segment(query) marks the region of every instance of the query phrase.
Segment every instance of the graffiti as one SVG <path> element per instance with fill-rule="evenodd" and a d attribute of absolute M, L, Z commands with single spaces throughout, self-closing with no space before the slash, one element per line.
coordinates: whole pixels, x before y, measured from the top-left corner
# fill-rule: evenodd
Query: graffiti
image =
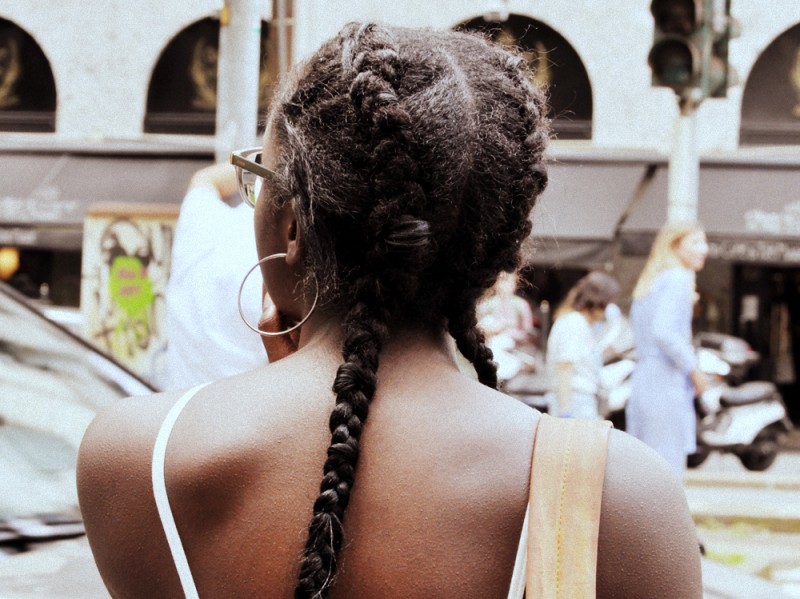
<path fill-rule="evenodd" d="M 90 215 L 85 222 L 81 306 L 84 317 L 87 337 L 133 370 L 152 381 L 159 376 L 166 344 L 165 325 L 165 293 L 170 267 L 170 254 L 174 229 L 174 219 L 121 217 L 98 217 Z"/>

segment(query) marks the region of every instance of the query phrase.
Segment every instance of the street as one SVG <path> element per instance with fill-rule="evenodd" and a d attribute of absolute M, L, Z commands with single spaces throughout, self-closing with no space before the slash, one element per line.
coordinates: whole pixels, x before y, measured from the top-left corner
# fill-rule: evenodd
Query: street
<path fill-rule="evenodd" d="M 752 574 L 778 585 L 787 597 L 800 597 L 800 451 L 784 451 L 767 472 L 751 472 L 746 470 L 735 456 L 713 453 L 700 468 L 686 472 L 685 487 L 691 511 L 698 528 L 698 535 L 706 550 L 706 564 L 713 566 L 719 564 Z M 708 597 L 765 597 L 770 592 L 757 590 L 742 592 L 741 581 L 725 580 L 728 570 L 721 568 L 708 568 L 704 566 L 704 575 L 708 581 L 705 587 L 730 584 L 732 594 L 705 595 Z"/>

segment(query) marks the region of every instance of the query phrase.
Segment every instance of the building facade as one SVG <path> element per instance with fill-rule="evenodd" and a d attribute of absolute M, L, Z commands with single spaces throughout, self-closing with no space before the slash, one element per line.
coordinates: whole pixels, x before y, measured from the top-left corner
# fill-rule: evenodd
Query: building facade
<path fill-rule="evenodd" d="M 0 5 L 0 247 L 17 248 L 30 292 L 46 284 L 56 302 L 77 303 L 83 220 L 93 203 L 113 201 L 176 205 L 193 170 L 212 161 L 215 149 L 216 71 L 220 18 L 245 0 L 194 0 L 190 2 L 6 0 Z M 481 28 L 503 42 L 519 44 L 551 91 L 555 140 L 551 146 L 551 182 L 534 213 L 534 232 L 526 257 L 535 285 L 531 299 L 557 301 L 572 279 L 591 267 L 611 270 L 630 291 L 654 233 L 666 219 L 669 158 L 679 111 L 673 91 L 652 85 L 647 56 L 654 38 L 649 0 L 600 1 L 444 0 L 439 2 L 351 0 L 263 0 L 260 88 L 267 91 L 280 73 L 275 47 L 280 26 L 287 34 L 290 61 L 301 60 L 350 20 L 372 20 L 404 26 Z M 730 42 L 729 59 L 739 78 L 725 98 L 704 100 L 696 112 L 696 143 L 701 162 L 697 215 L 709 231 L 713 257 L 699 278 L 698 326 L 744 335 L 764 356 L 759 374 L 782 382 L 787 393 L 797 395 L 796 371 L 800 365 L 800 201 L 794 192 L 800 185 L 800 4 L 795 0 L 775 0 L 767 10 L 757 0 L 733 0 L 732 11 L 742 32 Z M 278 5 L 288 5 L 289 19 L 278 19 Z M 264 109 L 269 98 L 263 91 L 258 105 Z"/>

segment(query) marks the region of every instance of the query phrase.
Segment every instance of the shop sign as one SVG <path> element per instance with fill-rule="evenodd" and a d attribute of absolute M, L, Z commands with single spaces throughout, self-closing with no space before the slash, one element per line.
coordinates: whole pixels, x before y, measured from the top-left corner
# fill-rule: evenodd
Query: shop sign
<path fill-rule="evenodd" d="M 709 257 L 737 262 L 771 263 L 782 264 L 800 264 L 800 239 L 787 241 L 787 240 L 754 239 L 746 240 L 719 240 L 709 239 Z"/>
<path fill-rule="evenodd" d="M 796 236 L 800 237 L 800 201 L 796 201 L 784 206 L 783 211 L 768 211 L 757 209 L 748 210 L 744 215 L 745 224 L 745 228 L 748 233 L 764 233 L 776 236 Z"/>
<path fill-rule="evenodd" d="M 58 224 L 82 222 L 84 206 L 80 200 L 62 198 L 59 188 L 54 186 L 49 186 L 35 190 L 31 197 L 22 197 L 6 196 L 0 197 L 0 222 L 7 223 L 54 223 Z"/>

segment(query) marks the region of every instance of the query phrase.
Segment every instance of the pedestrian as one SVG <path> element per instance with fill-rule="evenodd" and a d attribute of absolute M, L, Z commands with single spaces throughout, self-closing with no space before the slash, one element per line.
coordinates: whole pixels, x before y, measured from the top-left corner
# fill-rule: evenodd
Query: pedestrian
<path fill-rule="evenodd" d="M 255 200 L 256 236 L 263 276 L 280 322 L 300 335 L 293 353 L 252 371 L 183 393 L 168 393 L 119 403 L 92 423 L 82 444 L 78 469 L 79 496 L 87 533 L 100 573 L 116 597 L 286 597 L 311 598 L 506 597 L 526 543 L 545 534 L 537 525 L 524 535 L 535 431 L 543 415 L 494 390 L 497 372 L 477 327 L 476 304 L 501 272 L 518 268 L 521 244 L 531 231 L 530 211 L 546 184 L 547 107 L 523 57 L 482 37 L 466 33 L 352 23 L 289 73 L 272 101 L 263 147 L 234 153 L 244 195 Z M 599 537 L 588 534 L 580 545 L 599 550 L 599 562 L 582 561 L 581 573 L 598 574 L 598 597 L 700 598 L 700 569 L 694 530 L 682 490 L 655 456 L 631 436 L 610 431 L 603 487 Z M 455 347 L 475 366 L 478 382 L 459 371 Z M 540 442 L 562 457 L 569 436 Z M 561 491 L 562 479 L 554 475 L 533 486 Z M 249 191 L 256 180 L 264 183 L 256 198 Z M 552 577 L 572 574 L 553 567 Z M 557 517 L 547 529 L 561 530 Z"/>
<path fill-rule="evenodd" d="M 535 360 L 533 356 L 521 349 L 529 342 L 533 327 L 533 313 L 527 301 L 516 293 L 518 284 L 518 273 L 500 273 L 496 282 L 487 295 L 477 306 L 478 325 L 487 339 L 487 346 L 492 350 L 494 359 L 498 366 L 498 378 L 502 381 L 506 381 L 514 376 L 525 366 L 534 366 Z"/>
<path fill-rule="evenodd" d="M 705 376 L 698 368 L 697 358 L 692 345 L 692 311 L 696 297 L 695 275 L 703 268 L 708 251 L 705 231 L 696 223 L 679 223 L 665 225 L 656 237 L 647 261 L 634 289 L 631 316 L 637 359 L 632 378 L 632 393 L 626 408 L 626 430 L 656 450 L 681 478 L 686 465 L 686 457 L 696 450 L 696 420 L 693 399 L 704 391 L 706 384 Z"/>
<path fill-rule="evenodd" d="M 181 206 L 171 253 L 171 270 L 166 292 L 167 344 L 164 379 L 156 382 L 164 390 L 186 388 L 250 370 L 266 362 L 263 346 L 240 319 L 237 304 L 237 293 L 242 279 L 257 258 L 253 227 L 252 209 L 240 200 L 234 166 L 227 163 L 218 163 L 199 170 L 192 178 Z M 261 303 L 257 292 L 243 295 L 243 310 L 249 319 L 256 321 L 261 313 Z"/>
<path fill-rule="evenodd" d="M 611 275 L 595 270 L 581 278 L 568 293 L 564 302 L 556 313 L 556 317 L 547 342 L 546 365 L 549 388 L 548 401 L 550 411 L 558 416 L 595 419 L 599 418 L 598 399 L 602 361 L 601 351 L 595 333 L 594 324 L 605 322 L 607 305 L 614 303 L 619 293 L 619 284 Z"/>

